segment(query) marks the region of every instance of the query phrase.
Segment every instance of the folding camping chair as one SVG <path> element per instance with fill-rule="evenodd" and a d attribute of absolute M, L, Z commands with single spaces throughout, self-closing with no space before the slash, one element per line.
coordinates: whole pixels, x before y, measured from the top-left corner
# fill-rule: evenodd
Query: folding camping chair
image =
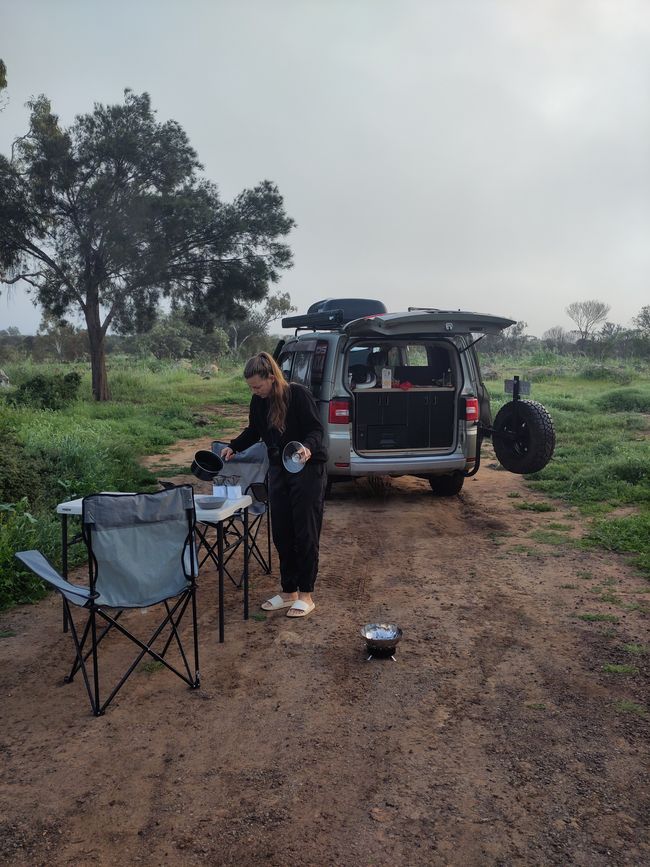
<path fill-rule="evenodd" d="M 253 502 L 249 509 L 248 535 L 249 557 L 254 558 L 267 575 L 271 570 L 271 535 L 270 510 L 267 481 L 269 464 L 266 444 L 259 442 L 241 452 L 235 454 L 226 464 L 223 471 L 225 478 L 235 478 L 243 493 L 251 496 Z M 224 524 L 224 538 L 225 544 L 224 567 L 226 574 L 237 587 L 241 586 L 242 578 L 235 578 L 228 568 L 228 564 L 244 540 L 242 513 L 238 511 Z M 229 443 L 214 441 L 211 447 L 213 452 L 220 455 L 222 450 Z M 262 524 L 266 525 L 266 550 L 263 551 L 259 535 Z M 215 483 L 220 485 L 222 478 L 216 477 Z M 200 565 L 206 560 L 205 556 Z"/>
<path fill-rule="evenodd" d="M 61 593 L 75 648 L 75 660 L 65 682 L 71 682 L 81 670 L 94 715 L 101 716 L 146 654 L 173 672 L 192 688 L 200 686 L 196 600 L 197 561 L 194 540 L 195 513 L 192 487 L 185 485 L 149 494 L 98 494 L 85 497 L 82 504 L 82 531 L 89 558 L 89 586 L 76 585 L 64 579 L 39 551 L 20 552 L 15 555 L 35 573 Z M 99 646 L 110 630 L 116 630 L 137 645 L 140 651 L 104 701 L 100 699 Z M 163 604 L 162 618 L 147 641 L 142 641 L 119 621 L 126 609 L 147 608 Z M 194 668 L 192 673 L 179 632 L 180 623 L 191 602 L 194 660 Z M 183 671 L 165 657 L 173 641 L 179 652 Z M 82 630 L 73 620 L 71 605 L 85 610 L 87 616 Z M 160 652 L 153 648 L 159 638 Z"/>

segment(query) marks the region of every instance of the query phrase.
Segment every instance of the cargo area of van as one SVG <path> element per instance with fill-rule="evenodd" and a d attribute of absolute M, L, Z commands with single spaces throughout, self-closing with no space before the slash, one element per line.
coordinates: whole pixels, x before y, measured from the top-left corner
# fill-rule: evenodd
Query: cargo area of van
<path fill-rule="evenodd" d="M 375 341 L 356 343 L 348 354 L 347 385 L 354 398 L 353 425 L 353 444 L 358 453 L 372 453 L 388 451 L 438 450 L 449 451 L 455 447 L 458 392 L 458 384 L 462 376 L 456 347 L 446 341 Z"/>

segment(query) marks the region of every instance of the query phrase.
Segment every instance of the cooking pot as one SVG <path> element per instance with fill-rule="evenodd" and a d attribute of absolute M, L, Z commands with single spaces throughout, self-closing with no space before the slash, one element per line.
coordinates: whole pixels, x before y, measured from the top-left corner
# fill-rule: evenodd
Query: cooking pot
<path fill-rule="evenodd" d="M 196 452 L 191 466 L 191 470 L 194 475 L 201 480 L 210 482 L 222 471 L 224 464 L 223 460 L 218 455 L 211 451 L 205 450 L 201 450 Z"/>
<path fill-rule="evenodd" d="M 402 636 L 402 629 L 395 624 L 389 623 L 369 623 L 362 627 L 361 634 L 366 642 L 367 651 L 371 654 L 392 655 Z"/>

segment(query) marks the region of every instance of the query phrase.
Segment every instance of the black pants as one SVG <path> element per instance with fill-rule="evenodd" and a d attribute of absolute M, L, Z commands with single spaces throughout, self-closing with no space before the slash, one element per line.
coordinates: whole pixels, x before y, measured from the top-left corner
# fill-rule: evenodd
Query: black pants
<path fill-rule="evenodd" d="M 327 476 L 324 464 L 308 461 L 303 470 L 293 475 L 280 466 L 271 466 L 269 470 L 269 489 L 273 540 L 279 555 L 282 590 L 287 593 L 300 592 L 308 593 L 313 591 L 318 569 L 319 543 L 323 512 L 323 505 Z"/>

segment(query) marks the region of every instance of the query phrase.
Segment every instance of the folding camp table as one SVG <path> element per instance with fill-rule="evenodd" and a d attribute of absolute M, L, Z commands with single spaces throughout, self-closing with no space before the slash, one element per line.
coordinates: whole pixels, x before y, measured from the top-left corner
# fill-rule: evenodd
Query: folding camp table
<path fill-rule="evenodd" d="M 199 547 L 205 547 L 208 555 L 218 570 L 219 642 L 224 643 L 224 536 L 223 529 L 225 521 L 240 510 L 243 516 L 244 554 L 243 584 L 244 606 L 244 619 L 248 619 L 248 570 L 249 550 L 248 527 L 248 510 L 252 503 L 252 498 L 247 495 L 227 500 L 221 507 L 214 509 L 201 508 L 202 495 L 195 495 L 196 531 L 199 541 Z M 62 577 L 68 578 L 68 549 L 81 539 L 80 533 L 69 539 L 68 528 L 68 517 L 82 515 L 82 498 L 58 504 L 56 510 L 62 520 Z M 206 532 L 210 526 L 216 528 L 216 539 L 211 542 Z M 64 611 L 64 631 L 67 631 L 67 619 Z"/>

